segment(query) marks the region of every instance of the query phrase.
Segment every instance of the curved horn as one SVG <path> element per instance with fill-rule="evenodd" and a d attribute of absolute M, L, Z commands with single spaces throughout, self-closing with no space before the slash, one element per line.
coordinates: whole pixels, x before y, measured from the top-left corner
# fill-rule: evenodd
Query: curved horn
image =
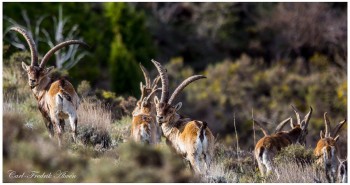
<path fill-rule="evenodd" d="M 162 85 L 162 89 L 161 98 L 160 102 L 163 103 L 165 103 L 168 99 L 169 95 L 168 88 L 169 90 L 168 83 L 168 75 L 166 71 L 160 63 L 152 59 L 153 60 L 151 60 L 153 64 L 154 64 L 157 69 L 159 73 Z"/>
<path fill-rule="evenodd" d="M 154 89 L 145 99 L 145 101 L 147 101 L 148 103 L 149 99 L 150 98 L 158 91 L 163 90 L 160 88 L 156 88 L 158 89 Z"/>
<path fill-rule="evenodd" d="M 146 85 L 147 88 L 151 88 L 151 81 L 149 73 L 147 69 L 140 63 L 139 64 L 144 76 Z"/>
<path fill-rule="evenodd" d="M 330 137 L 330 122 L 327 115 L 327 112 L 324 113 L 325 128 L 325 137 Z"/>
<path fill-rule="evenodd" d="M 339 132 L 342 126 L 346 123 L 346 119 L 337 124 L 333 131 L 332 132 L 332 137 L 334 138 Z"/>
<path fill-rule="evenodd" d="M 160 77 L 158 74 L 157 77 L 153 80 L 152 84 L 152 88 L 155 88 L 157 85 L 160 79 Z"/>
<path fill-rule="evenodd" d="M 19 27 L 13 27 L 11 28 L 10 29 L 10 30 L 15 31 L 19 33 L 24 37 L 28 44 L 30 49 L 31 55 L 31 66 L 38 66 L 38 52 L 37 52 L 35 43 L 30 35 L 23 29 Z"/>
<path fill-rule="evenodd" d="M 265 126 L 262 126 L 264 125 L 260 122 L 254 119 L 253 118 L 254 123 L 256 123 L 259 128 L 260 128 L 264 135 L 265 136 L 269 135 L 268 134 L 268 132 L 266 130 Z"/>
<path fill-rule="evenodd" d="M 292 105 L 291 105 L 296 115 L 297 119 L 297 124 L 301 125 L 299 124 L 301 124 L 300 116 L 296 108 Z"/>
<path fill-rule="evenodd" d="M 145 94 L 144 90 L 145 92 L 145 89 L 142 82 L 140 82 L 140 87 L 141 95 L 140 100 L 142 101 L 144 98 Z"/>
<path fill-rule="evenodd" d="M 306 127 L 310 124 L 309 123 L 312 113 L 312 108 L 310 105 L 310 109 L 309 114 L 308 112 L 304 118 L 305 124 L 305 128 L 308 128 Z"/>
<path fill-rule="evenodd" d="M 292 118 L 290 117 L 286 119 L 279 123 L 280 124 L 276 127 L 275 132 L 275 133 L 280 132 L 283 127 L 284 127 L 286 123 L 291 122 L 292 122 Z"/>
<path fill-rule="evenodd" d="M 49 50 L 42 59 L 39 67 L 42 68 L 46 65 L 47 62 L 54 53 L 59 50 L 65 47 L 66 46 L 74 44 L 79 44 L 87 48 L 89 48 L 89 47 L 85 42 L 77 40 L 67 40 L 69 41 L 65 41 L 59 44 L 58 44 L 54 47 Z"/>
<path fill-rule="evenodd" d="M 190 77 L 189 77 L 185 80 L 175 89 L 170 98 L 168 102 L 169 105 L 171 105 L 173 100 L 176 98 L 176 97 L 186 86 L 195 81 L 203 78 L 207 78 L 205 76 L 201 75 L 195 75 Z"/>

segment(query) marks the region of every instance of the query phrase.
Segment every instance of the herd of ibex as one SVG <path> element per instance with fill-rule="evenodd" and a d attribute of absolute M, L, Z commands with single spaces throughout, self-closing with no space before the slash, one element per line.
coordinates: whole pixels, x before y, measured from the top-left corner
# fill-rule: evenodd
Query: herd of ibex
<path fill-rule="evenodd" d="M 140 66 L 145 78 L 145 85 L 141 82 L 140 86 L 141 96 L 132 114 L 131 133 L 131 138 L 135 141 L 155 145 L 160 142 L 163 135 L 167 144 L 177 153 L 185 158 L 188 162 L 192 170 L 197 174 L 209 173 L 210 165 L 213 157 L 214 149 L 214 137 L 206 122 L 193 119 L 181 116 L 178 112 L 182 106 L 182 102 L 174 103 L 175 99 L 187 85 L 195 81 L 207 77 L 200 75 L 195 75 L 188 78 L 181 83 L 169 97 L 169 81 L 166 69 L 158 61 L 152 60 L 159 74 L 152 82 L 148 71 L 140 63 Z M 18 27 L 14 27 L 10 29 L 17 32 L 23 36 L 29 45 L 31 56 L 31 65 L 29 66 L 22 62 L 22 66 L 28 75 L 28 83 L 38 103 L 38 107 L 44 118 L 50 137 L 54 137 L 54 129 L 58 136 L 58 145 L 61 146 L 61 137 L 64 130 L 65 120 L 69 118 L 69 122 L 71 127 L 73 140 L 76 141 L 78 117 L 76 112 L 79 105 L 79 98 L 71 83 L 65 79 L 53 80 L 48 76 L 54 67 L 45 68 L 45 64 L 55 52 L 64 47 L 73 44 L 78 44 L 88 48 L 88 45 L 81 41 L 73 40 L 65 41 L 50 49 L 42 59 L 40 65 L 38 62 L 38 55 L 34 41 L 31 37 L 24 29 Z M 275 168 L 274 157 L 282 148 L 292 144 L 300 144 L 305 145 L 308 132 L 308 127 L 313 110 L 312 107 L 302 120 L 296 108 L 292 106 L 296 116 L 296 124 L 291 117 L 281 122 L 276 128 L 275 133 L 269 134 L 259 121 L 254 120 L 262 130 L 265 136 L 257 142 L 254 153 L 261 175 L 266 176 L 272 173 L 278 174 L 278 170 Z M 326 178 L 329 182 L 347 182 L 347 160 L 341 160 L 339 157 L 339 152 L 337 144 L 339 137 L 338 133 L 347 120 L 342 121 L 331 131 L 331 125 L 326 113 L 324 114 L 325 126 L 325 131 L 320 131 L 320 138 L 314 150 L 314 153 L 317 159 L 316 163 L 324 170 Z M 290 123 L 291 129 L 288 131 L 281 131 L 286 123 Z M 157 91 L 161 91 L 160 100 L 157 95 Z M 161 81 L 161 88 L 158 88 L 158 81 Z M 201 168 L 204 163 L 205 169 Z"/>

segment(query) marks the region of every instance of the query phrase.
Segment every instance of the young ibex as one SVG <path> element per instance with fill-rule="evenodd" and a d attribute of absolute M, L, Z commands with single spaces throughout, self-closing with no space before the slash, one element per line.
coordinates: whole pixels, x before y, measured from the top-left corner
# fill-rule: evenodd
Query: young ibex
<path fill-rule="evenodd" d="M 132 113 L 134 115 L 136 115 L 140 113 L 154 113 L 155 115 L 155 107 L 153 103 L 154 102 L 148 101 L 153 99 L 155 94 L 153 93 L 156 93 L 152 91 L 158 91 L 157 85 L 160 79 L 160 76 L 158 76 L 154 79 L 152 83 L 151 84 L 151 79 L 149 73 L 145 67 L 141 64 L 140 63 L 140 67 L 143 73 L 145 80 L 145 84 L 144 86 L 142 82 L 140 82 L 140 86 L 141 96 L 137 103 L 136 107 L 135 108 Z"/>
<path fill-rule="evenodd" d="M 297 110 L 292 106 L 297 118 L 297 124 L 293 124 L 292 118 L 289 118 L 281 122 L 276 129 L 277 132 L 271 135 L 267 135 L 267 131 L 263 131 L 265 136 L 257 142 L 254 153 L 258 164 L 259 170 L 262 176 L 266 176 L 273 170 L 275 170 L 277 176 L 279 175 L 277 171 L 274 167 L 273 161 L 274 157 L 282 148 L 295 143 L 299 143 L 305 145 L 306 141 L 306 136 L 308 132 L 307 130 L 309 122 L 312 112 L 312 106 L 309 112 L 301 122 L 300 116 Z M 280 131 L 283 126 L 289 121 L 292 129 L 288 131 Z"/>
<path fill-rule="evenodd" d="M 213 155 L 214 145 L 214 136 L 208 127 L 206 122 L 194 120 L 188 118 L 184 118 L 177 113 L 182 105 L 181 101 L 174 106 L 173 102 L 177 95 L 189 84 L 194 81 L 205 77 L 201 75 L 192 76 L 183 81 L 174 91 L 170 98 L 169 97 L 168 74 L 161 64 L 153 60 L 152 61 L 156 67 L 161 77 L 162 88 L 160 101 L 157 96 L 154 99 L 156 107 L 157 122 L 161 127 L 167 142 L 177 153 L 185 157 L 190 164 L 190 166 L 196 173 L 200 174 L 202 170 L 201 165 L 201 159 L 203 156 L 206 169 L 206 172 L 208 172 Z"/>
<path fill-rule="evenodd" d="M 135 141 L 139 142 L 139 141 L 150 144 L 154 144 L 159 142 L 161 138 L 161 130 L 156 121 L 156 115 L 155 106 L 151 100 L 152 100 L 155 94 L 158 90 L 157 85 L 160 77 L 155 78 L 152 84 L 149 75 L 148 71 L 140 63 L 140 66 L 145 78 L 145 85 L 142 84 L 142 82 L 140 83 L 141 97 L 136 106 L 132 114 L 133 116 L 131 132 L 131 136 Z"/>
<path fill-rule="evenodd" d="M 346 120 L 344 120 L 337 124 L 332 133 L 331 134 L 331 129 L 330 122 L 327 116 L 327 112 L 324 113 L 325 128 L 325 132 L 324 135 L 322 129 L 320 132 L 320 138 L 321 138 L 318 142 L 314 151 L 314 155 L 315 155 L 317 159 L 316 163 L 321 166 L 323 166 L 322 169 L 325 170 L 327 182 L 335 182 L 336 180 L 336 173 L 338 165 L 338 162 L 337 157 L 339 157 L 338 150 L 339 152 L 338 147 L 336 143 L 338 141 L 339 137 L 338 133 L 343 125 L 345 124 Z"/>
<path fill-rule="evenodd" d="M 29 46 L 31 54 L 31 65 L 29 66 L 22 62 L 22 68 L 27 72 L 28 78 L 28 83 L 34 95 L 38 102 L 38 107 L 44 118 L 45 124 L 49 132 L 51 139 L 54 135 L 54 127 L 57 133 L 59 146 L 61 146 L 62 131 L 64 131 L 64 120 L 68 118 L 71 126 L 73 139 L 76 140 L 77 124 L 78 120 L 76 111 L 79 103 L 79 98 L 71 83 L 65 79 L 53 80 L 48 76 L 54 67 L 53 66 L 45 68 L 46 63 L 55 52 L 69 45 L 78 44 L 88 48 L 88 45 L 81 41 L 77 40 L 70 40 L 62 42 L 49 50 L 42 59 L 40 65 L 38 62 L 38 55 L 34 41 L 25 30 L 19 27 L 12 27 L 11 30 L 18 32 L 25 38 Z"/>

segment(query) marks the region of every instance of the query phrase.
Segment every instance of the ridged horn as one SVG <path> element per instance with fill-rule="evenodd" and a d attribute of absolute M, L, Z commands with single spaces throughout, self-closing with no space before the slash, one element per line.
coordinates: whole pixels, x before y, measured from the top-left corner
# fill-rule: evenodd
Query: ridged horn
<path fill-rule="evenodd" d="M 284 127 L 286 123 L 291 122 L 292 122 L 292 118 L 290 117 L 286 119 L 279 123 L 275 130 L 275 133 L 280 132 L 283 127 Z"/>
<path fill-rule="evenodd" d="M 175 89 L 170 98 L 168 102 L 169 105 L 171 105 L 173 101 L 176 97 L 186 86 L 195 81 L 201 79 L 206 78 L 205 76 L 201 75 L 196 75 L 189 77 L 185 80 Z"/>
<path fill-rule="evenodd" d="M 337 124 L 333 131 L 332 132 L 332 137 L 334 138 L 339 132 L 342 127 L 346 122 L 346 119 Z"/>
<path fill-rule="evenodd" d="M 158 91 L 159 91 L 163 90 L 160 88 L 156 88 L 158 89 L 154 89 L 145 99 L 146 102 L 148 102 L 151 97 Z"/>
<path fill-rule="evenodd" d="M 152 84 L 152 88 L 155 88 L 157 85 L 160 79 L 160 77 L 158 74 L 157 77 L 153 80 Z"/>
<path fill-rule="evenodd" d="M 65 41 L 59 44 L 58 44 L 49 50 L 42 59 L 42 60 L 39 67 L 42 68 L 44 67 L 52 55 L 57 51 L 69 45 L 75 44 L 79 44 L 85 47 L 85 48 L 89 48 L 89 47 L 85 42 L 77 40 L 67 40 L 69 41 Z"/>
<path fill-rule="evenodd" d="M 30 49 L 31 57 L 31 66 L 38 66 L 38 51 L 37 53 L 35 42 L 34 42 L 32 37 L 23 29 L 19 27 L 14 27 L 10 28 L 10 30 L 15 31 L 19 33 L 24 37 L 28 44 Z"/>
<path fill-rule="evenodd" d="M 147 69 L 140 63 L 139 64 L 141 69 L 143 73 L 145 79 L 145 83 L 147 84 L 145 84 L 147 88 L 151 88 L 151 81 L 149 73 Z"/>
<path fill-rule="evenodd" d="M 297 119 L 297 124 L 300 125 L 301 123 L 300 116 L 296 108 L 292 105 L 290 106 L 292 107 L 294 112 L 295 112 Z"/>
<path fill-rule="evenodd" d="M 327 115 L 327 112 L 324 113 L 325 128 L 325 137 L 330 137 L 330 122 Z"/>
<path fill-rule="evenodd" d="M 152 63 L 154 64 L 157 69 L 160 76 L 161 81 L 162 85 L 162 89 L 160 102 L 163 103 L 164 103 L 168 100 L 169 94 L 169 90 L 168 83 L 169 85 L 168 79 L 168 75 L 166 71 L 160 63 L 152 59 Z"/>
<path fill-rule="evenodd" d="M 256 122 L 256 125 L 260 128 L 264 135 L 265 136 L 269 135 L 265 127 L 264 125 L 263 127 L 263 124 L 261 122 L 254 119 L 253 120 L 255 124 Z"/>
<path fill-rule="evenodd" d="M 303 121 L 305 121 L 305 128 L 307 128 L 312 114 L 313 110 L 311 106 L 310 105 L 310 110 L 307 115 L 306 114 Z"/>

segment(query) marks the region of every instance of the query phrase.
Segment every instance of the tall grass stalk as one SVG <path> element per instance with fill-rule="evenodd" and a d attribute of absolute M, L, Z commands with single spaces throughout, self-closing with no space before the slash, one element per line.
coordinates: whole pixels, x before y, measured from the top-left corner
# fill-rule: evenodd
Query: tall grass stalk
<path fill-rule="evenodd" d="M 235 131 L 236 143 L 236 149 L 237 161 L 240 161 L 239 156 L 239 150 L 240 152 L 239 143 L 238 136 L 236 127 L 235 118 L 235 112 L 233 113 L 234 115 L 233 114 L 234 120 L 234 127 Z M 242 173 L 242 166 L 240 166 L 240 170 Z"/>
<path fill-rule="evenodd" d="M 254 114 L 254 110 L 252 107 L 252 114 L 253 128 L 253 135 L 254 143 L 253 152 L 256 145 L 256 136 L 255 129 Z M 253 160 L 254 162 L 253 161 L 254 165 L 256 165 L 255 162 L 257 161 Z"/>

